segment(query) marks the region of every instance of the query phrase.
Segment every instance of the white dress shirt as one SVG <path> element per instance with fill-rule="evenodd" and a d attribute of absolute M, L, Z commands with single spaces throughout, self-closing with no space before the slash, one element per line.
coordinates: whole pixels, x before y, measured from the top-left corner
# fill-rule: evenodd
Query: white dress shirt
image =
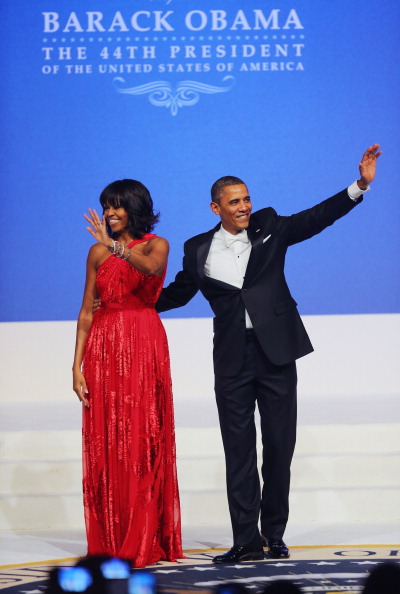
<path fill-rule="evenodd" d="M 221 281 L 242 289 L 244 279 L 251 250 L 251 244 L 248 238 L 246 229 L 242 230 L 239 234 L 235 235 L 231 234 L 221 226 L 219 230 L 214 233 L 210 249 L 205 265 L 205 275 Z M 246 328 L 253 328 L 250 319 L 246 310 Z"/>
<path fill-rule="evenodd" d="M 236 235 L 231 234 L 221 226 L 219 230 L 214 233 L 210 249 L 205 265 L 205 274 L 209 277 L 226 283 L 235 287 L 242 288 L 244 279 L 251 250 L 251 243 L 248 238 L 246 228 Z M 353 200 L 357 200 L 361 195 L 370 189 L 368 185 L 367 190 L 360 190 L 356 181 L 347 188 L 349 197 Z M 252 328 L 252 324 L 247 311 L 245 311 L 246 323 L 246 328 Z"/>

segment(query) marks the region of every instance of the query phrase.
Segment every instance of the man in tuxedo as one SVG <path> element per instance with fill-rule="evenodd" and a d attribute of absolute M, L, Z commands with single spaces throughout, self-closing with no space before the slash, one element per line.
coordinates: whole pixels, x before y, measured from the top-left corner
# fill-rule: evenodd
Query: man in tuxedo
<path fill-rule="evenodd" d="M 267 556 L 274 558 L 289 558 L 289 551 L 283 539 L 289 511 L 290 467 L 296 439 L 296 359 L 310 353 L 313 349 L 285 280 L 284 264 L 287 247 L 315 236 L 360 204 L 376 174 L 376 162 L 381 153 L 377 143 L 366 150 L 359 165 L 360 178 L 346 189 L 311 208 L 290 216 L 279 216 L 271 206 L 252 213 L 252 204 L 246 184 L 240 179 L 232 176 L 222 177 L 213 184 L 211 191 L 211 209 L 221 220 L 214 229 L 189 239 L 184 246 L 183 268 L 172 283 L 162 291 L 155 308 L 160 312 L 185 305 L 199 290 L 209 302 L 214 313 L 214 350 L 215 391 L 226 462 L 227 493 L 233 532 L 233 546 L 229 551 L 214 558 L 214 563 L 233 563 L 264 558 L 263 546 L 267 546 Z M 256 433 L 254 415 L 256 402 L 260 413 L 263 450 L 261 490 L 256 457 Z M 260 518 L 261 534 L 258 526 Z"/>

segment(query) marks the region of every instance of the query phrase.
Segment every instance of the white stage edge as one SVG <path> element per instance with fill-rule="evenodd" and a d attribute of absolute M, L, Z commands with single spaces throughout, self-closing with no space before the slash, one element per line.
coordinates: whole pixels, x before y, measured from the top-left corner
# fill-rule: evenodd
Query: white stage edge
<path fill-rule="evenodd" d="M 316 351 L 298 361 L 299 377 L 299 397 L 344 395 L 360 397 L 367 395 L 394 395 L 400 392 L 399 338 L 400 324 L 400 314 L 371 315 L 304 316 L 303 320 Z M 0 324 L 0 348 L 3 370 L 0 390 L 2 403 L 27 402 L 67 401 L 73 396 L 71 389 L 71 372 L 75 335 L 76 322 L 65 321 L 61 322 L 20 322 Z M 212 347 L 212 318 L 207 318 L 184 319 L 163 319 L 168 336 L 170 348 L 175 398 L 190 401 L 213 396 Z"/>

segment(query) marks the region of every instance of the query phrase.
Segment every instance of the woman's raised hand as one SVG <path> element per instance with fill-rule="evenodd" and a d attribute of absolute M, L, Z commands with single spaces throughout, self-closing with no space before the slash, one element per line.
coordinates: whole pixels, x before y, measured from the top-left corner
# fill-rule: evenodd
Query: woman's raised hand
<path fill-rule="evenodd" d="M 89 216 L 85 213 L 84 215 L 85 219 L 89 222 L 91 226 L 86 227 L 87 229 L 95 239 L 99 243 L 103 244 L 107 249 L 110 245 L 110 237 L 107 232 L 105 216 L 103 215 L 101 220 L 95 209 L 88 208 Z"/>

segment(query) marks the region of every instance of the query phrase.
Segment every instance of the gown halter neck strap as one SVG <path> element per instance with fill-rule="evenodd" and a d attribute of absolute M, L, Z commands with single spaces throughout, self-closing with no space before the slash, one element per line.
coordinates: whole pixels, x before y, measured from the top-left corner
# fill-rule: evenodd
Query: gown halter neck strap
<path fill-rule="evenodd" d="M 140 239 L 134 239 L 127 244 L 127 247 L 131 247 L 136 244 L 145 242 L 153 238 L 157 237 L 157 235 L 149 233 L 145 233 Z"/>

